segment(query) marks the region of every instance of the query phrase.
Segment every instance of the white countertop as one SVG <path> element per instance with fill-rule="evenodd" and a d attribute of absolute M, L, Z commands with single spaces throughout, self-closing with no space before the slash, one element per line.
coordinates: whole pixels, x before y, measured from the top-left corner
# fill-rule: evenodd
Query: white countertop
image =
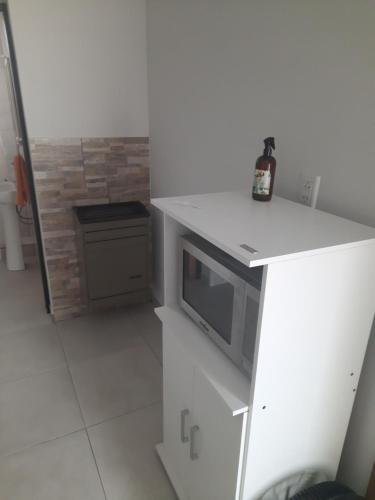
<path fill-rule="evenodd" d="M 152 199 L 152 205 L 156 207 L 202 237 L 208 240 L 246 265 L 252 267 L 303 256 L 368 244 L 375 244 L 375 229 L 278 197 L 274 196 L 270 202 L 260 202 L 253 200 L 249 194 L 241 191 Z M 239 246 L 244 244 L 257 252 L 251 253 Z"/>

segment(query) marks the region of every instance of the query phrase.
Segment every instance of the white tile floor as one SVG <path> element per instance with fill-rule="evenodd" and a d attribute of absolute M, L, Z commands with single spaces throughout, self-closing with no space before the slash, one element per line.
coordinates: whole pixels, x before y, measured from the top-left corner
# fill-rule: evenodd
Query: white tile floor
<path fill-rule="evenodd" d="M 161 441 L 161 328 L 150 304 L 120 311 L 103 313 L 54 324 L 44 312 L 37 268 L 19 273 L 9 273 L 0 263 L 0 500 L 176 500 L 175 495 L 154 450 L 155 444 Z"/>
<path fill-rule="evenodd" d="M 35 266 L 29 268 L 25 271 L 17 272 L 8 272 L 3 261 L 0 261 L 0 331 L 0 335 L 20 330 L 26 325 L 40 326 L 50 324 L 50 318 L 45 313 L 40 274 L 39 269 Z"/>

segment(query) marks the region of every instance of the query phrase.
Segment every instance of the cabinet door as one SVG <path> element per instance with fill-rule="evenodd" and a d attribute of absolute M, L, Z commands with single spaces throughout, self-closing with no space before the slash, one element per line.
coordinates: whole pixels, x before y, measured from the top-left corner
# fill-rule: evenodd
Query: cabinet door
<path fill-rule="evenodd" d="M 184 497 L 186 497 L 189 481 L 189 444 L 192 410 L 193 366 L 189 358 L 178 341 L 168 329 L 164 327 L 163 332 L 163 373 L 164 393 L 163 397 L 164 401 L 163 410 L 163 442 L 168 461 L 173 468 L 174 476 L 178 479 L 179 485 L 174 485 L 177 491 L 181 488 L 184 492 Z"/>
<path fill-rule="evenodd" d="M 147 272 L 148 262 L 148 241 L 146 236 L 138 236 L 134 237 L 91 242 L 86 243 L 86 261 L 88 288 L 90 299 L 97 299 L 118 295 L 141 289 L 146 287 L 148 282 Z"/>
<path fill-rule="evenodd" d="M 193 424 L 191 432 L 190 467 L 190 482 L 189 497 L 193 500 L 234 500 L 238 498 L 239 480 L 238 482 L 241 452 L 243 442 L 242 435 L 245 431 L 246 415 L 239 415 L 233 416 L 213 385 L 201 370 L 196 368 L 194 372 L 193 397 Z"/>

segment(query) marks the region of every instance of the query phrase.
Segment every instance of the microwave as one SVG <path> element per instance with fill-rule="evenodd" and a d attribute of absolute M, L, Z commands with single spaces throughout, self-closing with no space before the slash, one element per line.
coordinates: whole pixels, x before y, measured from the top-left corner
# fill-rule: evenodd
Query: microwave
<path fill-rule="evenodd" d="M 252 369 L 259 312 L 260 295 L 263 273 L 263 267 L 249 268 L 199 236 L 193 234 L 181 236 L 181 264 L 179 294 L 180 306 L 212 341 L 250 378 Z"/>

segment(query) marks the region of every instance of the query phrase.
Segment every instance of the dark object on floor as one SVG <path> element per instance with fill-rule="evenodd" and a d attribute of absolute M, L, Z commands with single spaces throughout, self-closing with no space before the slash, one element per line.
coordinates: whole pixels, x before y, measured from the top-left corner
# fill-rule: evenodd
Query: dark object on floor
<path fill-rule="evenodd" d="M 373 467 L 369 482 L 366 496 L 366 500 L 375 500 L 375 465 L 374 463 Z"/>
<path fill-rule="evenodd" d="M 151 254 L 149 213 L 144 205 L 140 202 L 125 202 L 105 205 L 97 205 L 82 207 L 74 207 L 78 240 L 80 268 L 82 287 L 82 299 L 87 305 L 89 310 L 119 306 L 147 301 L 151 299 L 150 278 L 150 267 Z"/>
<path fill-rule="evenodd" d="M 357 495 L 349 488 L 338 483 L 334 481 L 328 481 L 321 483 L 317 484 L 302 491 L 293 496 L 290 500 L 361 500 L 364 498 Z"/>

